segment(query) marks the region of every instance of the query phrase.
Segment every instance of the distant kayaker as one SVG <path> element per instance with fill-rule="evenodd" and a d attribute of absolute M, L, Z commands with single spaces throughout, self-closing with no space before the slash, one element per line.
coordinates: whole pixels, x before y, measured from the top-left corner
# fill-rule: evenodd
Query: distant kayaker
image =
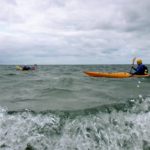
<path fill-rule="evenodd" d="M 141 59 L 137 59 L 137 65 L 136 69 L 133 65 L 132 68 L 133 70 L 134 68 L 135 72 L 131 74 L 136 75 L 134 74 L 138 75 L 143 75 L 148 74 L 148 69 L 146 65 L 142 64 L 142 60 Z"/>
<path fill-rule="evenodd" d="M 26 65 L 22 67 L 22 70 L 24 71 L 28 70 L 31 70 L 31 67 L 30 66 L 26 66 Z"/>
<path fill-rule="evenodd" d="M 36 70 L 37 68 L 37 64 L 33 64 L 35 65 L 31 67 L 31 70 Z"/>
<path fill-rule="evenodd" d="M 37 65 L 36 64 L 33 66 L 26 66 L 26 65 L 22 67 L 22 70 L 24 71 L 28 70 L 26 71 L 31 70 L 36 70 L 37 69 Z"/>

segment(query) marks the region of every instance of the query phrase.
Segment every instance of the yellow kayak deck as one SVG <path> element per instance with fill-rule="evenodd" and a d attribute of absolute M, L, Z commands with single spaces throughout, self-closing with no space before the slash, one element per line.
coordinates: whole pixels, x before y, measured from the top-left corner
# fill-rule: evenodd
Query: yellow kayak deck
<path fill-rule="evenodd" d="M 16 66 L 16 70 L 23 71 L 23 68 L 20 66 Z"/>

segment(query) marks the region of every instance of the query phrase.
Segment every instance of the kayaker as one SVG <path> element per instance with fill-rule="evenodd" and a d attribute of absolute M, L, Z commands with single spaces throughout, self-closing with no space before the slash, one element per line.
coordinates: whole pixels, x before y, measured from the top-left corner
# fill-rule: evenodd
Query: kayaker
<path fill-rule="evenodd" d="M 26 65 L 22 67 L 22 70 L 24 71 L 28 70 L 31 70 L 31 67 L 30 66 L 26 66 Z"/>
<path fill-rule="evenodd" d="M 143 75 L 148 74 L 148 70 L 147 66 L 143 64 L 141 59 L 137 59 L 137 65 L 136 69 L 133 65 L 132 68 L 133 69 L 136 71 L 133 73 L 132 72 L 133 75 L 137 74 L 138 75 Z"/>
<path fill-rule="evenodd" d="M 36 70 L 37 68 L 37 64 L 33 64 L 35 65 L 31 67 L 32 70 Z"/>
<path fill-rule="evenodd" d="M 32 70 L 36 70 L 37 69 L 37 65 L 36 64 L 33 66 L 26 66 L 26 65 L 22 67 L 22 70 L 25 71 Z"/>

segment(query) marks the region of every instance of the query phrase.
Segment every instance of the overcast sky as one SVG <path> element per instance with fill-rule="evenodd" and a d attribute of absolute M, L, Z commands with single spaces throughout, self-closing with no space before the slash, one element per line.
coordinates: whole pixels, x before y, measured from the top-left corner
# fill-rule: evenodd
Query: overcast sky
<path fill-rule="evenodd" d="M 132 58 L 136 56 L 142 58 L 144 63 L 150 63 L 150 0 L 0 0 L 0 64 L 34 64 L 32 63 L 41 64 L 113 64 L 120 63 L 118 64 L 131 63 Z"/>

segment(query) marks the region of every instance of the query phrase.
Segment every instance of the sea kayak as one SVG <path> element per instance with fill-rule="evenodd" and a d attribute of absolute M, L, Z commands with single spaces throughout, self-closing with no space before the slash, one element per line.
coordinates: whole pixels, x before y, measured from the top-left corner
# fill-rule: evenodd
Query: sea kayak
<path fill-rule="evenodd" d="M 21 71 L 31 71 L 36 70 L 34 68 L 30 67 L 26 69 L 24 67 L 20 66 L 16 66 L 16 70 Z"/>
<path fill-rule="evenodd" d="M 95 72 L 85 71 L 84 73 L 89 76 L 94 77 L 99 77 L 114 78 L 124 78 L 139 77 L 150 77 L 150 74 L 144 75 L 133 75 L 127 72 Z"/>

